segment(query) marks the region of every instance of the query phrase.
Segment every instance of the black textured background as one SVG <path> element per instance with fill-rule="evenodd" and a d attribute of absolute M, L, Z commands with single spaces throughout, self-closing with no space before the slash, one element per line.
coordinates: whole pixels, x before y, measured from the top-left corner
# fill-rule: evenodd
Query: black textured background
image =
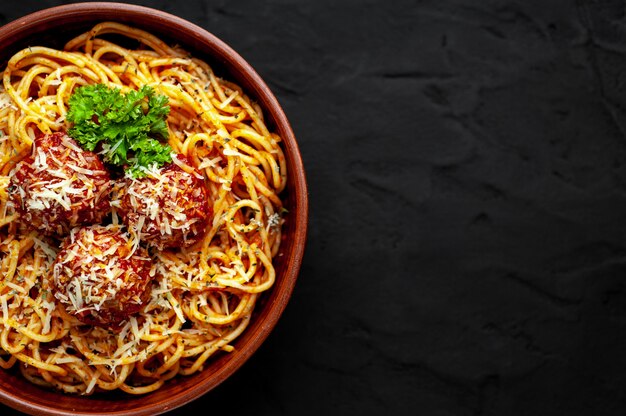
<path fill-rule="evenodd" d="M 624 415 L 626 411 L 626 23 L 624 1 L 592 0 L 257 1 L 245 0 L 181 1 L 136 1 L 178 15 L 211 31 L 233 47 L 252 64 L 273 89 L 291 121 L 299 141 L 308 175 L 311 201 L 310 237 L 302 271 L 293 298 L 277 328 L 256 355 L 229 380 L 197 401 L 170 413 L 174 415 L 206 414 L 267 415 Z M 0 24 L 27 13 L 69 1 L 3 0 L 0 4 Z M 11 414 L 10 408 L 0 406 L 0 415 Z"/>

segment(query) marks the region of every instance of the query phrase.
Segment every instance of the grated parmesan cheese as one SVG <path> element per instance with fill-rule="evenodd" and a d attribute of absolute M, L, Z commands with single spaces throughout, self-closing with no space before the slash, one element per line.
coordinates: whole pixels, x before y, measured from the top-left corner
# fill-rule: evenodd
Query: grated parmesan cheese
<path fill-rule="evenodd" d="M 7 295 L 3 295 L 1 296 L 0 297 L 0 302 L 2 309 L 4 326 L 6 327 L 10 326 L 8 324 L 9 314 L 7 302 Z"/>

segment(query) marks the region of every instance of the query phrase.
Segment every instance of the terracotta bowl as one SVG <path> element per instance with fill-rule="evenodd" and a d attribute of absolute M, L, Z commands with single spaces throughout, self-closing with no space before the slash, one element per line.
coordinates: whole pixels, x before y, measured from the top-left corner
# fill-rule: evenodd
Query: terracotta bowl
<path fill-rule="evenodd" d="M 90 414 L 143 415 L 159 414 L 187 403 L 210 391 L 232 374 L 256 351 L 275 326 L 289 299 L 297 279 L 305 246 L 308 216 L 307 186 L 300 154 L 292 129 L 282 109 L 267 85 L 246 61 L 222 41 L 198 26 L 175 16 L 156 10 L 139 6 L 115 3 L 80 3 L 51 8 L 28 15 L 0 28 L 0 66 L 4 67 L 8 58 L 17 51 L 27 46 L 42 45 L 60 48 L 72 37 L 89 29 L 98 22 L 110 20 L 128 24 L 151 32 L 171 44 L 179 44 L 194 55 L 207 61 L 218 75 L 238 83 L 263 107 L 268 123 L 283 138 L 290 177 L 286 192 L 282 195 L 289 214 L 285 226 L 281 254 L 276 257 L 277 279 L 274 287 L 261 298 L 249 327 L 234 343 L 235 351 L 231 353 L 220 353 L 211 358 L 203 371 L 188 377 L 178 377 L 165 384 L 159 391 L 143 396 L 134 396 L 116 392 L 103 393 L 85 397 L 68 395 L 34 386 L 21 377 L 18 372 L 0 370 L 0 402 L 26 413 L 37 415 L 86 415 Z"/>

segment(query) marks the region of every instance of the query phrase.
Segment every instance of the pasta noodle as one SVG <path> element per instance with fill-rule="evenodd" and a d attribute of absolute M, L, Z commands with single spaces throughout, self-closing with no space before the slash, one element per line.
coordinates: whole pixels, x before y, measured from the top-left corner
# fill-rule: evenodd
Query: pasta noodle
<path fill-rule="evenodd" d="M 88 394 L 98 391 L 119 389 L 132 394 L 145 394 L 160 388 L 168 379 L 201 371 L 207 360 L 218 351 L 232 352 L 232 341 L 246 329 L 259 294 L 270 289 L 276 276 L 271 260 L 278 254 L 284 212 L 279 194 L 286 186 L 286 163 L 278 135 L 267 130 L 261 109 L 239 86 L 216 76 L 208 64 L 142 30 L 106 21 L 68 42 L 63 50 L 34 46 L 20 51 L 10 58 L 2 77 L 3 86 L 0 95 L 0 368 L 18 367 L 25 378 L 36 385 L 56 388 L 67 393 Z M 122 93 L 148 85 L 169 98 L 169 144 L 176 153 L 184 154 L 204 178 L 214 216 L 203 240 L 188 249 L 152 251 L 152 259 L 158 270 L 144 309 L 126 320 L 119 331 L 82 324 L 51 296 L 50 269 L 59 250 L 59 241 L 21 227 L 8 199 L 9 175 L 19 161 L 30 155 L 35 135 L 67 130 L 68 99 L 78 86 L 98 83 L 121 89 Z M 119 35 L 138 41 L 143 47 L 132 50 L 106 39 L 119 39 Z"/>

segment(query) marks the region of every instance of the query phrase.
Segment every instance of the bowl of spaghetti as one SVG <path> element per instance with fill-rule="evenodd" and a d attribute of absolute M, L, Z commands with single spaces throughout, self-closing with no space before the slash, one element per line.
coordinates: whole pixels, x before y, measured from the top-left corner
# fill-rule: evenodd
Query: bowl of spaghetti
<path fill-rule="evenodd" d="M 116 3 L 79 3 L 43 10 L 0 27 L 0 63 L 3 72 L 0 96 L 0 402 L 26 413 L 42 415 L 106 414 L 155 415 L 185 404 L 212 389 L 240 368 L 269 335 L 284 310 L 295 285 L 304 250 L 308 211 L 307 188 L 299 150 L 290 124 L 273 94 L 252 67 L 227 45 L 203 29 L 173 15 L 139 6 Z"/>

